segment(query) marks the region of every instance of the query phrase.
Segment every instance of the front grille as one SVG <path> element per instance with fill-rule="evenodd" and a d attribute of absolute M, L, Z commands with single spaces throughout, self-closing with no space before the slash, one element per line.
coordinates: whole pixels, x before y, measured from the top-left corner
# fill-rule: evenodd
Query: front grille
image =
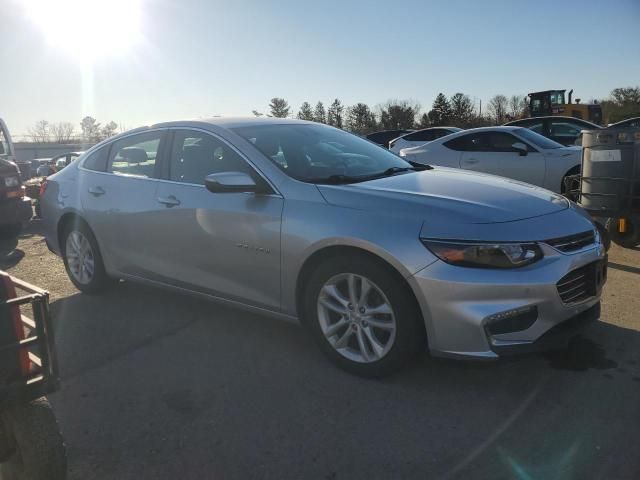
<path fill-rule="evenodd" d="M 595 262 L 577 269 L 564 276 L 556 285 L 561 299 L 565 304 L 573 304 L 581 302 L 597 295 L 606 280 L 606 262 Z"/>
<path fill-rule="evenodd" d="M 544 242 L 562 252 L 573 252 L 584 248 L 595 243 L 595 233 L 593 229 L 589 231 L 564 237 L 548 240 Z"/>

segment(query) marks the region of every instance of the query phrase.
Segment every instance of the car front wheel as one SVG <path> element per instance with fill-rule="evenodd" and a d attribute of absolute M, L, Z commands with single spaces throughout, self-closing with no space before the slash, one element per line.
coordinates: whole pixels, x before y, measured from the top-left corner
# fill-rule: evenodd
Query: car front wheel
<path fill-rule="evenodd" d="M 319 266 L 311 276 L 305 296 L 305 322 L 322 350 L 333 362 L 349 372 L 368 377 L 377 377 L 390 373 L 405 364 L 420 346 L 426 345 L 421 316 L 408 287 L 388 269 L 367 258 L 350 258 L 346 257 L 333 260 Z"/>

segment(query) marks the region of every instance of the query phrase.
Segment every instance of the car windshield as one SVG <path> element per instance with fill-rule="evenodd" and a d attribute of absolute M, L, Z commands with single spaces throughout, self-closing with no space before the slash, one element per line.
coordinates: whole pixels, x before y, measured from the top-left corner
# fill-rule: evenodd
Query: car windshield
<path fill-rule="evenodd" d="M 517 131 L 517 134 L 537 147 L 541 149 L 552 149 L 563 148 L 563 145 L 539 134 L 531 130 L 524 128 L 522 128 Z"/>
<path fill-rule="evenodd" d="M 382 176 L 395 174 L 414 169 L 409 163 L 390 152 L 362 138 L 328 126 L 311 124 L 275 124 L 232 128 L 232 130 L 251 143 L 263 154 L 288 175 L 298 180 L 314 183 L 351 183 Z"/>

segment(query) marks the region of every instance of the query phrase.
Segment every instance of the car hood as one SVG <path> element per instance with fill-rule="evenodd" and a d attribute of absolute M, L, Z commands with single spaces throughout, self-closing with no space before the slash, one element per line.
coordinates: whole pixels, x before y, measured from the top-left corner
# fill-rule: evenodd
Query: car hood
<path fill-rule="evenodd" d="M 487 224 L 507 222 L 542 216 L 567 209 L 569 204 L 567 200 L 560 196 L 544 189 L 520 182 L 500 177 L 455 169 L 436 167 L 431 170 L 404 174 L 353 184 L 335 186 L 329 185 L 318 185 L 319 190 L 329 204 L 350 208 L 375 211 L 381 214 L 416 216 L 428 222 L 440 219 L 448 224 Z"/>

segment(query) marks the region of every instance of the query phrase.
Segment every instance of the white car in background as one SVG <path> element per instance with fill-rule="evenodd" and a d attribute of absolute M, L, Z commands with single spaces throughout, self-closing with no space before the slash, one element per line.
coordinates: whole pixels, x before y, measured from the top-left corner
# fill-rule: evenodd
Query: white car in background
<path fill-rule="evenodd" d="M 417 163 L 457 168 L 497 175 L 536 185 L 558 193 L 564 192 L 564 177 L 580 173 L 582 151 L 581 147 L 573 146 L 566 147 L 554 141 L 525 128 L 519 127 L 498 126 L 465 130 L 436 140 L 422 146 L 400 150 L 400 154 L 405 160 Z"/>
<path fill-rule="evenodd" d="M 433 127 L 407 133 L 389 142 L 389 149 L 393 152 L 397 154 L 404 148 L 420 146 L 445 136 L 461 131 L 462 129 L 455 127 Z"/>

